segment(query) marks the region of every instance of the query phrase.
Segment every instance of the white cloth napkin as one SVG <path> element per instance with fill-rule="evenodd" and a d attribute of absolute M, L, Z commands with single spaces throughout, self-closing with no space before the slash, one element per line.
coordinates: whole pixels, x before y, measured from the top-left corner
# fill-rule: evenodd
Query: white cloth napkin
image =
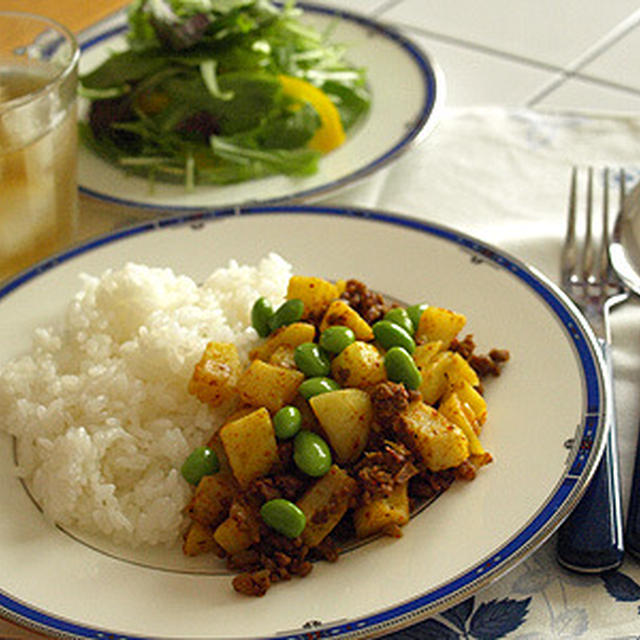
<path fill-rule="evenodd" d="M 331 198 L 332 204 L 349 204 L 383 209 L 425 219 L 461 230 L 508 252 L 558 281 L 560 251 L 565 230 L 571 165 L 592 166 L 598 170 L 608 165 L 614 172 L 623 167 L 634 182 L 640 172 L 640 118 L 536 113 L 528 110 L 512 111 L 497 108 L 448 110 L 432 135 L 389 167 L 363 184 Z M 621 569 L 604 577 L 575 575 L 560 569 L 555 561 L 555 542 L 553 538 L 530 558 L 447 615 L 440 615 L 411 629 L 391 636 L 396 640 L 432 638 L 496 638 L 509 631 L 509 638 L 638 638 L 640 627 L 640 563 L 628 557 Z M 640 302 L 634 299 L 617 308 L 612 315 L 616 396 L 618 408 L 619 439 L 624 495 L 626 505 L 640 416 Z M 617 203 L 615 190 L 611 197 Z"/>

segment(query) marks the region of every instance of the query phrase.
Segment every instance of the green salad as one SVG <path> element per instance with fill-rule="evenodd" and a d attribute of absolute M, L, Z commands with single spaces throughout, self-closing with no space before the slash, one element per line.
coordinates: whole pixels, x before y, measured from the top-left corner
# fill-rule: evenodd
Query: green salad
<path fill-rule="evenodd" d="M 292 1 L 280 6 L 268 0 L 136 0 L 128 10 L 127 50 L 111 54 L 100 66 L 81 77 L 80 93 L 90 101 L 88 117 L 79 127 L 84 143 L 102 157 L 128 171 L 156 180 L 182 182 L 190 189 L 199 184 L 227 184 L 275 174 L 302 176 L 316 173 L 319 158 L 342 144 L 351 127 L 366 114 L 370 104 L 364 69 L 355 68 L 345 60 L 345 46 L 329 42 L 330 30 L 322 33 L 300 21 L 302 10 Z"/>

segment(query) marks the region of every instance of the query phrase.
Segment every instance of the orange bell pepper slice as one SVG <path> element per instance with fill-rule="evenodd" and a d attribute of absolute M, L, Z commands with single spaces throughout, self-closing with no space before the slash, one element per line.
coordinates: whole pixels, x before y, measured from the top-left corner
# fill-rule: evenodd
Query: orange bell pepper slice
<path fill-rule="evenodd" d="M 309 103 L 316 111 L 320 118 L 321 124 L 307 145 L 311 148 L 326 153 L 340 146 L 347 138 L 337 109 L 329 97 L 321 89 L 302 79 L 293 76 L 279 75 L 279 79 L 285 94 L 295 99 Z"/>

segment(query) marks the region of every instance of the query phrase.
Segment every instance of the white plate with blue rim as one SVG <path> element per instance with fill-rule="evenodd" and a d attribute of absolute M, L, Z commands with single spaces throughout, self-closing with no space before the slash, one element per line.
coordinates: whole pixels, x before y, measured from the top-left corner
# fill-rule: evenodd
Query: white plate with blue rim
<path fill-rule="evenodd" d="M 222 561 L 210 558 L 207 570 L 184 565 L 181 549 L 124 549 L 76 531 L 65 531 L 46 521 L 15 474 L 14 450 L 9 435 L 0 434 L 0 509 L 5 516 L 0 524 L 0 613 L 10 620 L 50 635 L 73 638 L 228 638 L 373 638 L 413 625 L 458 603 L 508 571 L 547 540 L 581 497 L 602 453 L 607 409 L 601 352 L 590 329 L 569 299 L 541 274 L 504 252 L 452 229 L 383 211 L 288 205 L 273 207 L 259 206 L 159 219 L 100 238 L 43 262 L 0 289 L 0 313 L 4 320 L 0 343 L 0 364 L 30 349 L 34 328 L 59 321 L 80 285 L 80 273 L 97 275 L 131 261 L 172 269 L 199 282 L 232 259 L 250 265 L 273 250 L 292 264 L 294 272 L 333 279 L 356 277 L 381 292 L 407 303 L 426 302 L 463 313 L 481 353 L 495 346 L 510 350 L 511 358 L 500 377 L 485 385 L 489 416 L 481 439 L 495 459 L 469 483 L 459 481 L 410 520 L 399 539 L 381 538 L 348 549 L 335 564 L 318 562 L 309 576 L 274 585 L 262 599 L 237 595 Z"/>
<path fill-rule="evenodd" d="M 331 25 L 333 42 L 345 44 L 348 48 L 348 61 L 355 66 L 365 68 L 371 96 L 371 107 L 363 122 L 357 123 L 344 144 L 322 158 L 316 174 L 302 178 L 277 176 L 222 186 L 201 185 L 188 192 L 184 185 L 156 182 L 152 185 L 147 178 L 127 174 L 104 160 L 83 145 L 79 149 L 78 179 L 81 192 L 107 202 L 146 210 L 172 212 L 190 212 L 238 205 L 312 201 L 333 193 L 360 180 L 385 167 L 412 146 L 424 140 L 437 123 L 444 103 L 445 87 L 443 75 L 435 61 L 416 44 L 391 26 L 346 10 L 305 3 L 297 3 L 304 12 L 301 20 L 321 30 Z M 100 65 L 111 52 L 126 49 L 127 13 L 121 12 L 84 31 L 79 37 L 81 49 L 80 72 L 85 73 Z M 81 100 L 80 117 L 85 118 L 86 103 Z"/>

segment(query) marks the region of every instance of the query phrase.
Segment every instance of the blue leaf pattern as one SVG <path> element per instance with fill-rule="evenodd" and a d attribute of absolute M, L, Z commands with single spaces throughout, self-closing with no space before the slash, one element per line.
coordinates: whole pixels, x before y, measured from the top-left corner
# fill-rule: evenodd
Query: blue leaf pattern
<path fill-rule="evenodd" d="M 461 636 L 449 627 L 438 621 L 432 618 L 425 621 L 407 630 L 385 637 L 385 640 L 461 640 Z"/>
<path fill-rule="evenodd" d="M 519 577 L 514 583 L 512 589 L 514 593 L 525 594 L 543 592 L 554 579 L 554 576 L 548 571 L 536 568 L 528 570 Z"/>
<path fill-rule="evenodd" d="M 433 618 L 427 620 L 409 629 L 386 637 L 386 640 L 457 640 L 474 638 L 478 640 L 497 640 L 519 627 L 525 620 L 531 598 L 527 598 L 520 601 L 508 598 L 482 603 L 473 613 L 475 598 L 471 597 L 459 604 L 439 614 L 457 628 L 460 634 L 453 629 Z"/>
<path fill-rule="evenodd" d="M 525 620 L 531 598 L 518 601 L 510 598 L 506 598 L 501 601 L 495 600 L 480 605 L 471 620 L 470 632 L 479 640 L 496 640 L 503 637 L 508 633 L 518 628 Z"/>
<path fill-rule="evenodd" d="M 465 631 L 467 622 L 473 610 L 474 604 L 474 598 L 472 597 L 443 612 L 441 615 L 458 629 L 463 632 Z"/>
<path fill-rule="evenodd" d="M 640 585 L 631 578 L 618 570 L 606 572 L 601 576 L 607 591 L 610 595 L 618 601 L 627 602 L 631 602 L 640 599 Z"/>
<path fill-rule="evenodd" d="M 581 608 L 570 608 L 553 617 L 552 626 L 555 636 L 561 638 L 577 638 L 588 632 L 588 615 L 585 609 Z"/>

